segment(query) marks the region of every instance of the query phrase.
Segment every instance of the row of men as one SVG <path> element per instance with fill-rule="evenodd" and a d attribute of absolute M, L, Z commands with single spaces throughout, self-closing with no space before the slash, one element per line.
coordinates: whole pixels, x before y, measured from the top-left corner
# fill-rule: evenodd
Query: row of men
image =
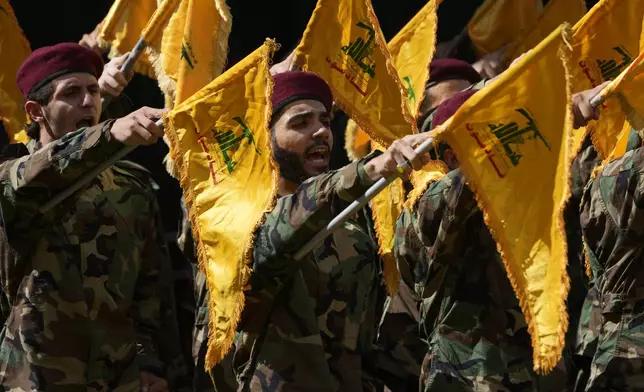
<path fill-rule="evenodd" d="M 621 390 L 641 388 L 638 339 L 637 261 L 639 246 L 637 225 L 640 141 L 622 158 L 608 166 L 586 187 L 597 158 L 589 140 L 575 163 L 574 192 L 568 209 L 571 292 L 569 302 L 571 325 L 565 357 L 553 373 L 543 377 L 532 372 L 532 350 L 526 323 L 483 217 L 448 145 L 439 145 L 437 158 L 449 165 L 450 172 L 428 188 L 413 211 L 404 211 L 398 222 L 395 251 L 403 282 L 400 295 L 386 298 L 381 268 L 368 210 L 345 225 L 306 258 L 296 263 L 291 256 L 334 216 L 382 176 L 397 174 L 397 166 L 407 161 L 417 170 L 431 158 L 413 150 L 427 135 L 411 135 L 393 143 L 384 153 L 375 152 L 337 171 L 328 171 L 333 138 L 330 126 L 333 98 L 328 85 L 315 75 L 296 71 L 277 72 L 272 100 L 271 140 L 274 157 L 280 168 L 279 200 L 255 235 L 253 272 L 234 348 L 210 373 L 202 373 L 207 335 L 207 288 L 201 275 L 194 337 L 195 383 L 185 379 L 186 365 L 181 353 L 168 252 L 161 231 L 153 181 L 144 169 L 123 160 L 99 175 L 92 183 L 47 213 L 40 213 L 39 207 L 100 162 L 127 145 L 150 145 L 164 135 L 154 122 L 165 112 L 145 107 L 119 119 L 100 122 L 101 94 L 120 94 L 126 81 L 114 60 L 105 67 L 99 55 L 79 45 L 66 43 L 37 50 L 22 65 L 17 77 L 29 119 L 30 145 L 13 145 L 4 152 L 0 166 L 2 219 L 1 306 L 6 321 L 0 337 L 0 384 L 6 390 L 205 390 L 332 391 L 377 390 L 467 391 Z M 487 82 L 469 65 L 453 60 L 433 61 L 421 122 L 425 132 L 449 119 L 464 102 Z M 575 120 L 578 127 L 599 116 L 589 101 L 601 87 L 574 95 Z M 587 298 L 582 263 L 581 230 L 587 243 L 594 280 Z M 195 257 L 187 223 L 179 240 L 186 255 Z"/>

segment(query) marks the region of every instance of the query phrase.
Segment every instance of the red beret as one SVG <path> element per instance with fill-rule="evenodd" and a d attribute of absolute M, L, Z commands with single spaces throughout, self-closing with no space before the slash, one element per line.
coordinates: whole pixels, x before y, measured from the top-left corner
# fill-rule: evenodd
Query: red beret
<path fill-rule="evenodd" d="M 455 114 L 462 105 L 472 96 L 479 90 L 473 89 L 460 92 L 448 99 L 439 105 L 434 114 L 432 120 L 432 128 L 435 128 L 440 125 L 444 123 Z"/>
<path fill-rule="evenodd" d="M 333 100 L 332 92 L 326 82 L 318 76 L 312 73 L 297 71 L 290 71 L 277 74 L 273 76 L 274 83 L 273 92 L 271 100 L 273 114 L 277 113 L 288 104 L 298 100 L 304 100 L 308 99 L 320 101 L 330 114 Z"/>
<path fill-rule="evenodd" d="M 445 58 L 432 61 L 430 64 L 430 75 L 428 83 L 437 83 L 443 81 L 459 79 L 457 80 L 465 80 L 473 84 L 477 83 L 482 80 L 480 74 L 468 63 L 457 59 L 449 58 Z"/>
<path fill-rule="evenodd" d="M 98 79 L 102 73 L 104 64 L 102 58 L 95 52 L 76 43 L 61 43 L 56 45 L 40 48 L 34 51 L 23 63 L 17 73 L 16 82 L 24 97 L 27 98 L 28 94 L 60 76 L 70 73 L 79 72 L 84 72 L 92 74 Z"/>

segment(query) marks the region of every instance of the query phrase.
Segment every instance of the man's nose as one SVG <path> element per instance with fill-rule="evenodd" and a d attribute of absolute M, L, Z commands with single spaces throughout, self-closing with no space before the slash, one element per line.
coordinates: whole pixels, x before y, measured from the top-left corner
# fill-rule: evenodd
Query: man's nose
<path fill-rule="evenodd" d="M 331 134 L 331 130 L 329 125 L 327 125 L 320 123 L 318 128 L 314 134 L 313 133 L 313 137 L 316 139 L 322 139 L 327 140 L 330 138 Z"/>
<path fill-rule="evenodd" d="M 83 107 L 95 107 L 96 105 L 96 101 L 93 94 L 88 90 L 85 90 L 82 103 Z"/>

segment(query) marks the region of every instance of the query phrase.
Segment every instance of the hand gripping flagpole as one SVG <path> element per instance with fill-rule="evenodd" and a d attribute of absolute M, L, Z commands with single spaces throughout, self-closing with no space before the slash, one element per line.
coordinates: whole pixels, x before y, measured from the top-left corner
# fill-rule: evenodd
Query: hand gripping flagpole
<path fill-rule="evenodd" d="M 41 206 L 38 210 L 43 214 L 85 186 L 101 173 L 113 165 L 118 161 L 122 159 L 136 148 L 138 146 L 126 146 L 103 162 L 84 174 L 70 186 L 66 188 L 46 203 Z M 163 127 L 163 120 L 159 119 L 156 123 L 156 126 Z"/>
<path fill-rule="evenodd" d="M 370 201 L 378 194 L 382 191 L 398 177 L 394 175 L 386 178 L 382 177 L 366 191 L 366 193 L 354 201 L 344 210 L 337 216 L 323 229 L 319 232 L 294 255 L 294 259 L 298 261 L 302 259 L 309 253 L 320 245 L 326 237 L 339 228 L 348 220 L 355 215 Z M 433 136 L 428 138 L 414 150 L 418 154 L 423 154 L 429 152 L 434 142 Z M 411 165 L 407 162 L 397 167 L 400 174 Z"/>
<path fill-rule="evenodd" d="M 121 71 L 124 75 L 128 75 L 132 70 L 135 64 L 144 52 L 144 51 L 148 44 L 143 38 L 139 38 L 136 44 L 121 67 Z M 103 111 L 107 108 L 114 97 L 111 95 L 107 95 L 101 98 Z"/>
<path fill-rule="evenodd" d="M 160 37 L 164 27 L 168 22 L 174 12 L 177 8 L 181 0 L 165 0 L 155 11 L 143 30 L 139 39 L 120 70 L 126 75 L 132 71 L 134 65 L 144 52 L 149 42 L 155 42 Z M 102 98 L 103 108 L 108 106 L 113 97 L 108 95 Z"/>
<path fill-rule="evenodd" d="M 147 24 L 135 46 L 129 54 L 121 69 L 125 75 L 132 71 L 134 65 L 143 53 L 149 42 L 154 42 L 160 35 L 163 28 L 173 14 L 181 0 L 165 0 L 161 5 L 154 13 Z M 69 187 L 40 207 L 39 211 L 43 213 L 49 210 L 83 187 L 102 172 L 117 162 L 122 159 L 136 148 L 136 146 L 127 146 L 85 174 Z M 108 106 L 113 97 L 109 95 L 102 98 L 102 103 L 103 109 Z M 162 127 L 164 122 L 160 119 L 156 123 L 157 126 Z"/>

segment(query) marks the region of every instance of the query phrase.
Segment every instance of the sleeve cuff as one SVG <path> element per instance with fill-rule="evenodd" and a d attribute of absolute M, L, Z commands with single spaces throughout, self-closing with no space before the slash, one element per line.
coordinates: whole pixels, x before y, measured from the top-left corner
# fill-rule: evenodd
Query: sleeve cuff
<path fill-rule="evenodd" d="M 375 150 L 360 160 L 358 162 L 357 168 L 359 184 L 364 187 L 367 188 L 374 184 L 376 181 L 371 180 L 367 174 L 364 167 L 367 162 L 376 157 L 382 154 L 382 152 L 378 150 Z"/>

